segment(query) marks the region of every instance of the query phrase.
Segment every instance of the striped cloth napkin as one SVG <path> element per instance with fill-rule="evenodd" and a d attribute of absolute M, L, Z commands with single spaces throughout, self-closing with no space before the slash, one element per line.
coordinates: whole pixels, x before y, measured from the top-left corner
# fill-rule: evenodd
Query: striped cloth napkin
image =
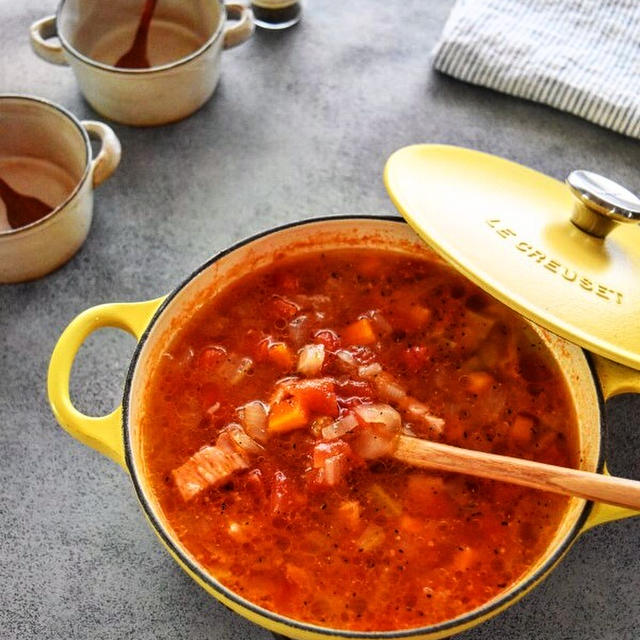
<path fill-rule="evenodd" d="M 640 0 L 457 0 L 434 52 L 436 69 L 456 78 L 516 96 L 540 102 L 574 114 L 613 130 L 640 139 Z"/>

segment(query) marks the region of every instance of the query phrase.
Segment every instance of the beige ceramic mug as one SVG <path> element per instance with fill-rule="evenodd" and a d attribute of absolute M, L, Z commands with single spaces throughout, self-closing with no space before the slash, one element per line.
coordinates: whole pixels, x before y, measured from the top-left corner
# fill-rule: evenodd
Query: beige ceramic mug
<path fill-rule="evenodd" d="M 233 47 L 247 40 L 253 32 L 252 11 L 240 4 L 225 4 L 220 0 L 163 0 L 157 3 L 149 29 L 147 52 L 150 68 L 126 69 L 113 66 L 132 44 L 145 0 L 61 0 L 56 16 L 49 16 L 34 23 L 30 29 L 31 44 L 38 56 L 51 63 L 71 66 L 83 94 L 96 111 L 118 122 L 140 126 L 158 125 L 182 119 L 195 111 L 210 98 L 218 82 L 222 50 Z M 227 24 L 228 17 L 237 19 L 236 24 Z M 51 41 L 56 35 L 60 42 Z"/>
<path fill-rule="evenodd" d="M 64 108 L 39 98 L 27 96 L 0 94 L 0 178 L 14 191 L 22 197 L 34 197 L 53 209 L 47 215 L 24 226 L 11 227 L 9 211 L 10 204 L 0 198 L 0 283 L 18 282 L 37 278 L 60 266 L 72 257 L 84 242 L 91 224 L 93 208 L 93 189 L 110 176 L 120 161 L 120 143 L 111 129 L 103 123 L 92 121 L 79 121 Z M 101 142 L 101 150 L 93 159 L 90 138 Z"/>

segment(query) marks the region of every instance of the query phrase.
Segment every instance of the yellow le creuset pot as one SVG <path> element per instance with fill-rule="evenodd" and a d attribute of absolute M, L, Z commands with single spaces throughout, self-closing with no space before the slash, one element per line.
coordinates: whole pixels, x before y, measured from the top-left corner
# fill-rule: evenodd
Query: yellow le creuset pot
<path fill-rule="evenodd" d="M 175 560 L 200 585 L 224 604 L 250 620 L 274 632 L 296 639 L 347 638 L 443 638 L 470 628 L 495 615 L 521 598 L 550 572 L 581 534 L 598 524 L 639 514 L 629 510 L 572 498 L 562 521 L 546 551 L 514 585 L 481 607 L 455 619 L 416 629 L 379 632 L 363 632 L 326 628 L 287 618 L 257 606 L 229 590 L 204 569 L 174 535 L 163 514 L 145 475 L 140 437 L 141 399 L 151 371 L 183 320 L 195 310 L 203 298 L 210 298 L 250 270 L 269 264 L 279 255 L 302 254 L 320 249 L 369 247 L 414 255 L 434 255 L 420 237 L 400 218 L 385 218 L 374 216 L 347 216 L 303 221 L 262 233 L 225 250 L 209 260 L 166 297 L 139 303 L 118 303 L 101 305 L 87 310 L 75 318 L 64 331 L 53 352 L 48 375 L 49 398 L 56 418 L 71 435 L 116 461 L 129 473 L 139 500 L 150 524 Z M 581 469 L 606 473 L 603 456 L 604 400 L 623 392 L 640 392 L 640 372 L 586 352 L 579 346 L 533 323 L 533 328 L 548 346 L 563 373 L 575 406 L 578 420 Z M 82 343 L 91 332 L 102 327 L 116 327 L 131 333 L 138 341 L 126 380 L 122 406 L 105 417 L 88 417 L 73 407 L 69 394 L 69 377 L 74 358 Z M 523 183 L 523 193 L 534 186 L 529 182 L 542 175 L 500 159 L 502 173 L 495 178 L 498 184 L 508 170 Z M 461 149 L 428 147 L 427 152 L 459 154 L 467 169 L 471 154 L 481 168 L 486 161 L 485 155 Z M 386 178 L 395 202 L 402 208 L 401 198 L 391 185 L 388 165 Z M 564 191 L 567 187 L 544 176 L 553 189 Z"/>

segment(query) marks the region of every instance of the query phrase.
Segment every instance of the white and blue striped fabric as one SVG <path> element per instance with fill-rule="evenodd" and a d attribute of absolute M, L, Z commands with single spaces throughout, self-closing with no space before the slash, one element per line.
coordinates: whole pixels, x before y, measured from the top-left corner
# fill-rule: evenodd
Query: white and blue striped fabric
<path fill-rule="evenodd" d="M 434 52 L 434 65 L 437 70 L 462 80 L 516 96 L 540 102 L 571 113 L 628 136 L 640 138 L 640 0 L 457 0 Z"/>

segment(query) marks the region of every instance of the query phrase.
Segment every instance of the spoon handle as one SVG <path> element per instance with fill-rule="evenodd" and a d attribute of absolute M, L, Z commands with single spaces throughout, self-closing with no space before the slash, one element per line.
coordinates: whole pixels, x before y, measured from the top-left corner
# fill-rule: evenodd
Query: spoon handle
<path fill-rule="evenodd" d="M 537 489 L 640 510 L 640 481 L 631 480 L 516 458 L 471 450 L 407 436 L 400 436 L 398 445 L 393 455 L 395 459 L 414 466 L 445 471 L 457 472 L 530 487 Z"/>

